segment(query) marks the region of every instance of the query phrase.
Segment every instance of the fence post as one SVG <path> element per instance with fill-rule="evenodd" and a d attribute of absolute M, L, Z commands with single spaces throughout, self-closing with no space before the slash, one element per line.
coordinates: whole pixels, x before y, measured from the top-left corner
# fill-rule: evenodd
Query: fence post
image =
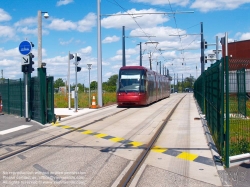
<path fill-rule="evenodd" d="M 225 157 L 226 156 L 225 160 L 226 162 L 225 164 L 228 169 L 230 163 L 229 158 L 230 154 L 229 147 L 230 149 L 229 140 L 229 122 L 229 70 L 228 47 L 228 36 L 226 32 L 225 34 L 225 68 L 226 78 L 225 76 L 226 82 L 226 137 L 225 139 L 226 153 Z"/>
<path fill-rule="evenodd" d="M 22 82 L 20 77 L 19 81 L 20 95 L 19 93 L 20 97 L 20 117 L 22 117 L 22 108 L 23 110 L 22 101 Z"/>
<path fill-rule="evenodd" d="M 220 121 L 220 140 L 221 152 L 221 156 L 224 157 L 224 140 L 225 142 L 224 133 L 224 92 L 225 94 L 224 85 L 224 76 L 225 78 L 224 69 L 224 58 L 222 58 L 220 62 L 220 68 L 221 66 L 220 74 L 220 78 L 221 82 L 220 86 L 221 92 L 221 97 L 220 108 L 221 112 Z"/>

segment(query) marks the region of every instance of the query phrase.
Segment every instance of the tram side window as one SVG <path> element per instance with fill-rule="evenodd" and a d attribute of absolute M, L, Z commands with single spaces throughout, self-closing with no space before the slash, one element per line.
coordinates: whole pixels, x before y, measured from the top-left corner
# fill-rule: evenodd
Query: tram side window
<path fill-rule="evenodd" d="M 145 76 L 143 73 L 141 76 L 140 87 L 141 85 L 140 90 L 141 92 L 145 92 L 146 88 L 146 83 Z"/>

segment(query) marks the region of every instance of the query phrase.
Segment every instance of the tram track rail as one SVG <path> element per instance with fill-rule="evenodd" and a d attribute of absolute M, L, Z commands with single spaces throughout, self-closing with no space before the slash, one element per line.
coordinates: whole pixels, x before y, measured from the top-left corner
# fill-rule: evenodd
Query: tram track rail
<path fill-rule="evenodd" d="M 136 130 L 134 129 L 126 134 L 124 134 L 123 138 L 132 140 L 135 135 L 142 131 L 142 124 L 150 124 L 152 119 L 157 118 L 159 111 L 165 112 L 169 105 L 172 105 L 167 115 L 163 118 L 161 123 L 159 123 L 159 126 L 153 136 L 148 142 L 148 143 L 143 145 L 142 151 L 140 155 L 136 159 L 126 173 L 122 179 L 123 180 L 117 181 L 120 184 L 117 186 L 129 186 L 131 183 L 134 177 L 139 170 L 156 141 L 179 104 L 185 96 L 180 97 L 177 101 L 171 101 L 166 105 L 156 112 L 151 113 L 145 120 L 140 122 L 141 125 L 138 126 Z M 87 127 L 104 120 L 105 119 L 113 116 L 128 110 L 131 108 L 125 108 L 121 110 L 113 112 L 112 109 L 109 114 L 87 122 L 85 124 L 78 127 L 73 127 L 67 128 L 68 131 L 59 134 L 37 142 L 31 145 L 26 144 L 20 145 L 16 145 L 15 143 L 11 144 L 6 144 L 7 147 L 16 146 L 23 146 L 21 149 L 15 150 L 4 154 L 0 156 L 0 161 L 4 161 L 6 159 L 16 156 L 23 153 L 27 151 L 31 151 L 34 149 L 44 145 L 59 138 L 82 129 L 83 128 Z M 81 115 L 70 119 L 77 119 L 73 121 L 76 123 L 82 121 Z M 114 145 L 122 144 L 117 147 L 124 146 L 123 142 L 116 142 Z M 70 123 L 71 120 L 68 118 L 67 120 L 63 120 L 62 123 Z M 93 115 L 87 116 L 88 121 Z M 141 110 L 139 107 L 137 112 Z M 101 132 L 101 129 L 96 130 Z M 98 156 L 102 156 L 101 154 Z M 174 103 L 177 102 L 177 104 Z M 63 125 L 58 125 L 61 126 Z"/>
<path fill-rule="evenodd" d="M 125 174 L 118 185 L 118 187 L 126 187 L 130 185 L 133 180 L 133 179 L 137 173 L 140 169 L 142 165 L 143 164 L 155 143 L 161 134 L 166 125 L 178 106 L 186 95 L 182 97 L 178 102 L 172 109 L 164 121 L 158 129 L 154 135 L 150 140 L 148 144 L 147 143 L 144 149 L 143 149 L 141 153 L 134 162 Z"/>
<path fill-rule="evenodd" d="M 25 148 L 23 148 L 13 151 L 9 152 L 0 156 L 0 161 L 2 161 L 6 159 L 17 155 L 18 154 L 22 153 L 29 150 L 42 145 L 49 142 L 61 137 L 65 135 L 69 134 L 78 130 L 89 126 L 95 123 L 103 120 L 112 116 L 120 113 L 129 109 L 130 108 L 126 108 L 122 110 L 111 114 L 98 119 L 86 124 L 72 129 L 66 132 L 62 133 L 58 135 L 52 136 L 54 137 L 47 138 L 36 143 L 31 145 L 21 145 Z M 16 146 L 19 144 L 10 144 L 6 145 L 4 144 L 0 144 L 2 149 L 3 148 L 9 146 Z"/>
<path fill-rule="evenodd" d="M 1 161 L 10 157 L 14 156 L 23 152 L 39 146 L 54 140 L 68 134 L 72 133 L 96 123 L 102 121 L 107 118 L 120 113 L 129 109 L 131 108 L 126 108 L 122 110 L 108 115 L 88 123 L 80 126 L 78 127 L 70 127 L 67 132 L 62 133 L 57 135 L 55 135 L 52 137 L 46 138 L 37 142 L 36 143 L 31 145 L 23 144 L 24 142 L 28 140 L 32 140 L 36 135 L 32 136 L 33 137 L 28 137 L 28 139 L 22 140 L 16 143 L 0 143 L 0 148 L 4 148 L 12 146 L 18 146 L 23 147 L 23 148 L 16 150 L 11 151 L 4 154 L 0 155 L 0 161 Z M 74 124 L 82 121 L 81 117 L 88 115 L 87 116 L 88 117 L 84 120 L 88 120 L 93 117 L 92 113 L 95 115 L 97 114 L 94 112 L 89 112 L 91 113 L 88 113 L 72 117 L 65 119 L 59 123 L 61 125 L 60 123 L 64 123 L 64 125 L 68 126 L 68 123 L 73 123 L 70 121 L 74 120 Z M 126 138 L 129 139 L 140 131 L 141 131 L 143 127 L 139 127 L 138 129 L 131 134 L 131 132 L 128 133 Z M 142 122 L 143 126 L 145 126 L 147 120 L 153 117 L 154 118 L 155 113 L 151 114 L 146 120 Z M 114 106 L 115 105 L 110 105 L 110 106 L 102 108 L 98 111 Z M 138 110 L 142 109 L 139 106 Z M 103 129 L 99 129 L 100 132 Z M 169 103 L 170 105 L 173 101 Z M 86 114 L 91 114 L 89 115 Z M 121 146 L 124 144 L 120 145 Z M 10 150 L 12 149 L 7 149 Z"/>

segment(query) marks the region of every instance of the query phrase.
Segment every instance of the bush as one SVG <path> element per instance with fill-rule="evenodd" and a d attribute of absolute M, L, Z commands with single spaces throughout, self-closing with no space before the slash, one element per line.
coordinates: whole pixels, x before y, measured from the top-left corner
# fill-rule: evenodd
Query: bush
<path fill-rule="evenodd" d="M 54 107 L 57 108 L 67 108 L 68 106 L 68 94 L 54 94 Z M 89 95 L 88 93 L 80 92 L 78 94 L 78 104 L 79 108 L 89 108 Z M 105 106 L 109 105 L 117 103 L 116 102 L 116 93 L 114 92 L 106 92 L 104 93 L 103 94 L 103 105 Z M 90 100 L 90 106 L 92 103 L 92 99 L 94 95 L 96 98 L 96 103 L 98 100 L 97 93 L 91 93 Z M 71 107 L 75 106 L 74 105 L 74 99 L 71 98 Z M 98 106 L 98 103 L 97 104 Z"/>

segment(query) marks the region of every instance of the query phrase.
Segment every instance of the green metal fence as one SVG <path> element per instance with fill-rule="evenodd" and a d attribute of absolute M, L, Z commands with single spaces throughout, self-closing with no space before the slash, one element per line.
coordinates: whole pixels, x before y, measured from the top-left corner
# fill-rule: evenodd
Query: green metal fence
<path fill-rule="evenodd" d="M 53 122 L 54 120 L 54 96 L 53 77 L 46 77 L 46 70 L 42 77 L 42 82 L 40 77 L 28 77 L 28 92 L 29 109 L 28 114 L 30 119 L 37 121 L 43 124 Z M 25 88 L 24 81 L 20 79 L 15 80 L 7 79 L 0 79 L 0 96 L 1 94 L 3 108 L 2 109 L 4 113 L 17 115 L 23 117 L 25 114 Z M 45 84 L 42 87 L 41 84 Z"/>
<path fill-rule="evenodd" d="M 20 79 L 13 80 L 7 79 L 2 79 L 0 83 L 0 93 L 2 97 L 3 111 L 4 113 L 13 114 L 21 116 L 25 115 L 24 114 L 24 110 L 23 108 L 24 104 L 23 100 L 24 96 L 24 85 L 22 80 Z"/>
<path fill-rule="evenodd" d="M 232 156 L 250 152 L 250 99 L 248 96 L 250 93 L 250 68 L 250 59 L 234 59 L 226 57 L 212 65 L 197 79 L 194 85 L 194 95 L 202 111 L 206 116 L 207 123 L 210 129 L 213 139 L 220 154 L 224 159 L 225 165 L 229 167 L 229 157 Z"/>

